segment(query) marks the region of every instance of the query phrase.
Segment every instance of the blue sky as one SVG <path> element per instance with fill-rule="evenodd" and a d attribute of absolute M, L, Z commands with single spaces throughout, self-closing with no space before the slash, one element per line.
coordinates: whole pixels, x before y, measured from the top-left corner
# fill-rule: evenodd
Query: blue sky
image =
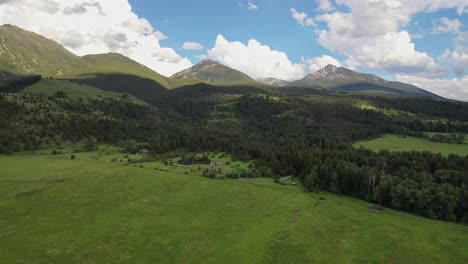
<path fill-rule="evenodd" d="M 168 38 L 162 41 L 165 45 L 175 48 L 178 53 L 196 63 L 200 60 L 197 56 L 204 53 L 204 51 L 182 50 L 183 43 L 188 41 L 201 43 L 205 48 L 213 47 L 217 34 L 222 34 L 226 39 L 245 43 L 251 39 L 255 39 L 275 50 L 285 52 L 293 63 L 301 63 L 301 58 L 318 57 L 324 55 L 330 55 L 341 61 L 345 60 L 345 56 L 339 52 L 334 52 L 318 43 L 315 30 L 326 29 L 327 23 L 317 22 L 317 27 L 309 27 L 301 26 L 291 15 L 290 9 L 294 8 L 299 12 L 305 12 L 311 17 L 318 14 L 319 2 L 308 0 L 276 1 L 272 0 L 259 0 L 250 2 L 256 5 L 258 9 L 248 10 L 248 0 L 194 1 L 175 0 L 171 1 L 156 0 L 152 1 L 131 0 L 133 11 L 149 20 L 151 24 L 166 34 Z M 442 8 L 435 11 L 422 11 L 410 16 L 411 20 L 407 25 L 401 28 L 413 35 L 412 39 L 417 51 L 424 52 L 435 59 L 454 46 L 452 33 L 436 34 L 431 33 L 438 20 L 444 17 L 453 20 L 468 22 L 468 13 L 459 14 L 455 6 L 447 8 Z M 358 67 L 359 71 L 375 73 L 387 78 L 394 79 L 394 74 L 378 68 Z M 349 12 L 349 7 L 335 5 L 335 11 Z M 454 77 L 453 72 L 446 77 Z M 439 62 L 444 65 L 449 66 L 445 63 Z"/>
<path fill-rule="evenodd" d="M 288 80 L 296 80 L 329 64 L 333 64 L 368 73 L 373 73 L 385 78 L 414 84 L 430 91 L 449 98 L 468 100 L 468 0 L 249 0 L 69 0 L 65 1 L 53 0 L 0 0 L 0 24 L 13 24 L 55 40 L 75 54 L 80 55 L 114 52 L 120 53 L 164 75 L 168 76 L 192 66 L 203 58 L 208 58 L 244 72 L 254 78 L 271 77 Z"/>
<path fill-rule="evenodd" d="M 131 0 L 132 6 L 137 14 L 148 19 L 151 24 L 166 34 L 169 38 L 163 42 L 167 46 L 179 48 L 187 41 L 193 41 L 201 43 L 206 47 L 213 46 L 217 35 L 222 33 L 228 40 L 246 42 L 250 39 L 255 39 L 269 46 L 273 49 L 286 52 L 293 61 L 300 61 L 302 56 L 309 57 L 332 53 L 317 43 L 312 29 L 299 26 L 291 16 L 290 9 L 294 7 L 299 10 L 313 10 L 317 8 L 316 2 L 303 0 L 299 1 L 254 1 L 259 8 L 255 10 L 248 10 L 248 1 L 225 0 L 215 1 L 187 1 L 179 0 L 171 1 L 157 0 L 153 1 Z M 179 53 L 190 58 L 194 63 L 199 59 L 192 57 L 201 53 L 199 52 L 178 50 Z"/>

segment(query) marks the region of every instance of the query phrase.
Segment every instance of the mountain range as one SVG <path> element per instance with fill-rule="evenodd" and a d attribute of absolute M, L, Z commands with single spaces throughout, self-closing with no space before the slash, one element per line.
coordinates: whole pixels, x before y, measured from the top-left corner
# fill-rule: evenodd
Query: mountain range
<path fill-rule="evenodd" d="M 398 82 L 387 81 L 375 75 L 359 73 L 343 67 L 339 67 L 332 65 L 328 65 L 325 67 L 304 77 L 304 78 L 289 84 L 290 86 L 315 88 L 324 89 L 329 91 L 342 92 L 377 93 L 398 95 L 405 96 L 417 96 L 438 97 L 438 96 L 425 90 L 409 84 Z"/>
<path fill-rule="evenodd" d="M 120 54 L 114 53 L 80 56 L 75 55 L 56 42 L 37 34 L 12 25 L 2 25 L 0 29 L 0 85 L 9 80 L 14 80 L 15 76 L 30 75 L 40 75 L 47 77 L 72 80 L 112 92 L 127 93 L 134 95 L 140 98 L 155 98 L 171 89 L 198 83 L 203 83 L 220 86 L 236 86 L 243 85 L 255 87 L 272 86 L 287 89 L 300 87 L 334 93 L 340 92 L 404 96 L 414 96 L 439 98 L 438 96 L 412 85 L 398 82 L 387 81 L 374 75 L 360 73 L 341 67 L 329 65 L 296 81 L 290 82 L 269 77 L 254 79 L 242 72 L 208 59 L 204 60 L 190 68 L 168 77 L 162 75 Z"/>

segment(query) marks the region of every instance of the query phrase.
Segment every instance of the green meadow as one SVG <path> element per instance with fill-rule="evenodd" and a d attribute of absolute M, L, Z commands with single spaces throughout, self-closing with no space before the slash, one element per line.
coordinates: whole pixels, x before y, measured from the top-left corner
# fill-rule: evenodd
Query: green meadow
<path fill-rule="evenodd" d="M 468 155 L 468 144 L 465 139 L 465 144 L 455 144 L 434 142 L 428 139 L 405 136 L 395 135 L 388 134 L 376 139 L 365 141 L 360 141 L 355 143 L 353 147 L 359 148 L 362 146 L 367 149 L 377 152 L 383 150 L 387 150 L 396 152 L 399 151 L 429 151 L 435 153 L 440 153 L 445 156 L 452 154 L 463 156 Z"/>
<path fill-rule="evenodd" d="M 54 96 L 58 91 L 64 92 L 67 97 L 74 98 L 82 98 L 93 99 L 104 98 L 113 99 L 117 100 L 122 99 L 123 94 L 115 93 L 106 91 L 90 86 L 73 82 L 66 80 L 61 80 L 43 79 L 38 82 L 26 88 L 21 92 L 26 93 L 38 94 L 46 96 Z M 127 95 L 128 100 L 138 104 L 146 104 L 145 102 L 130 95 Z"/>
<path fill-rule="evenodd" d="M 111 146 L 92 153 L 76 153 L 76 160 L 69 160 L 70 154 L 52 155 L 45 151 L 34 153 L 23 153 L 10 156 L 0 156 L 0 263 L 319 263 L 468 263 L 468 227 L 453 223 L 435 221 L 387 209 L 377 213 L 369 211 L 370 204 L 350 198 L 324 193 L 317 194 L 304 191 L 302 186 L 283 186 L 265 178 L 232 180 L 210 179 L 199 176 L 198 165 L 184 167 L 165 165 L 163 161 L 129 164 L 127 159 L 144 161 L 141 155 L 126 155 Z M 232 160 L 226 155 L 219 155 L 214 158 L 230 162 L 223 165 L 226 170 L 248 169 L 250 164 Z"/>

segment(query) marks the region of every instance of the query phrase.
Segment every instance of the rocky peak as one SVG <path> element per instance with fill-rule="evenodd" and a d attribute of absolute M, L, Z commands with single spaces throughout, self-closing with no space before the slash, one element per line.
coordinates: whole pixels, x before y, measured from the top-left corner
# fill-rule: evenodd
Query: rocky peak
<path fill-rule="evenodd" d="M 312 80 L 321 78 L 325 78 L 331 74 L 335 73 L 340 68 L 334 65 L 330 64 L 325 67 L 317 71 L 306 76 L 305 79 L 309 79 Z"/>
<path fill-rule="evenodd" d="M 284 80 L 274 78 L 270 77 L 261 77 L 256 80 L 256 81 L 260 83 L 276 86 L 285 86 L 289 84 L 289 82 Z"/>

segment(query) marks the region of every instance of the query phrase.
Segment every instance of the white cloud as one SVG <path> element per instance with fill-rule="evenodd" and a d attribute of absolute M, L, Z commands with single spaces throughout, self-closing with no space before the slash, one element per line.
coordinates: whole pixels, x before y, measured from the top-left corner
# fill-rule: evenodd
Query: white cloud
<path fill-rule="evenodd" d="M 455 34 L 460 32 L 463 25 L 458 19 L 454 19 L 452 20 L 446 17 L 442 17 L 442 18 L 434 23 L 434 27 L 432 31 L 433 34 L 454 33 Z"/>
<path fill-rule="evenodd" d="M 195 42 L 186 42 L 184 43 L 182 48 L 185 50 L 195 50 L 199 51 L 204 49 L 204 46 L 202 44 Z"/>
<path fill-rule="evenodd" d="M 466 76 L 462 79 L 437 79 L 435 80 L 417 76 L 405 75 L 397 75 L 397 80 L 403 82 L 412 84 L 427 90 L 431 92 L 446 98 L 457 100 L 468 101 L 468 76 Z"/>
<path fill-rule="evenodd" d="M 248 10 L 257 10 L 258 8 L 259 7 L 250 0 L 248 3 Z"/>
<path fill-rule="evenodd" d="M 468 31 L 464 32 L 461 31 L 462 24 L 460 27 L 457 23 L 448 23 L 451 24 L 455 24 L 449 32 L 456 34 L 454 41 L 454 46 L 453 50 L 447 49 L 444 54 L 440 56 L 440 60 L 449 64 L 450 64 L 455 74 L 460 78 L 466 73 L 466 69 L 468 69 Z"/>
<path fill-rule="evenodd" d="M 418 11 L 431 10 L 436 8 L 454 6 L 456 1 L 412 1 L 384 0 L 336 0 L 337 4 L 346 6 L 349 11 L 338 11 L 318 16 L 315 20 L 326 22 L 329 28 L 317 31 L 319 43 L 333 52 L 337 52 L 347 57 L 346 64 L 352 67 L 359 66 L 376 69 L 383 69 L 390 73 L 415 75 L 433 78 L 439 78 L 447 76 L 447 71 L 436 63 L 427 53 L 418 51 L 413 43 L 409 33 L 401 28 L 407 25 L 411 20 L 411 15 Z"/>
<path fill-rule="evenodd" d="M 410 34 L 411 39 L 420 39 L 424 38 L 424 35 L 420 33 L 416 33 L 414 34 Z"/>
<path fill-rule="evenodd" d="M 339 61 L 332 57 L 328 55 L 324 55 L 320 57 L 305 59 L 303 57 L 302 62 L 304 66 L 307 70 L 307 72 L 314 72 L 319 70 L 330 64 L 340 67 L 343 65 L 339 62 Z"/>
<path fill-rule="evenodd" d="M 152 35 L 159 41 L 161 41 L 167 39 L 167 35 L 166 37 L 162 32 L 158 31 L 154 31 Z"/>
<path fill-rule="evenodd" d="M 162 47 L 159 42 L 167 38 L 163 33 L 156 31 L 146 19 L 138 17 L 132 10 L 128 0 L 69 0 L 65 1 L 51 0 L 12 0 L 0 2 L 0 24 L 13 24 L 48 37 L 60 43 L 73 52 L 79 55 L 113 52 L 121 53 L 143 64 L 164 75 L 170 75 L 193 65 L 187 58 L 183 58 L 171 48 Z"/>
<path fill-rule="evenodd" d="M 194 57 L 200 60 L 200 61 L 203 60 L 208 59 L 208 56 L 206 54 L 202 54 L 200 55 L 195 55 Z"/>
<path fill-rule="evenodd" d="M 332 0 L 317 0 L 318 4 L 318 10 L 326 12 L 333 11 L 335 9 L 331 1 Z"/>
<path fill-rule="evenodd" d="M 297 22 L 303 26 L 316 26 L 316 25 L 312 18 L 308 17 L 308 14 L 304 12 L 300 12 L 293 8 L 291 8 L 290 11 L 292 16 Z"/>
<path fill-rule="evenodd" d="M 304 70 L 302 65 L 292 63 L 284 52 L 273 50 L 268 46 L 260 43 L 254 39 L 250 40 L 246 45 L 238 41 L 232 42 L 225 39 L 222 35 L 218 35 L 214 47 L 208 50 L 208 56 L 212 59 L 220 62 L 225 65 L 244 72 L 254 78 L 265 77 L 273 77 L 285 80 L 295 80 L 304 77 Z"/>
<path fill-rule="evenodd" d="M 465 71 L 468 67 L 468 47 L 463 48 L 465 49 L 459 48 L 460 49 L 454 51 L 446 50 L 446 52 L 442 55 L 440 59 L 450 64 L 452 67 L 455 73 L 458 77 L 462 77 L 464 75 Z"/>
<path fill-rule="evenodd" d="M 410 3 L 404 3 L 404 4 L 412 7 L 418 11 L 422 11 L 433 12 L 442 9 L 452 8 L 457 9 L 458 14 L 461 15 L 464 13 L 468 13 L 468 2 L 465 0 L 426 0 L 422 1 L 407 1 Z"/>

